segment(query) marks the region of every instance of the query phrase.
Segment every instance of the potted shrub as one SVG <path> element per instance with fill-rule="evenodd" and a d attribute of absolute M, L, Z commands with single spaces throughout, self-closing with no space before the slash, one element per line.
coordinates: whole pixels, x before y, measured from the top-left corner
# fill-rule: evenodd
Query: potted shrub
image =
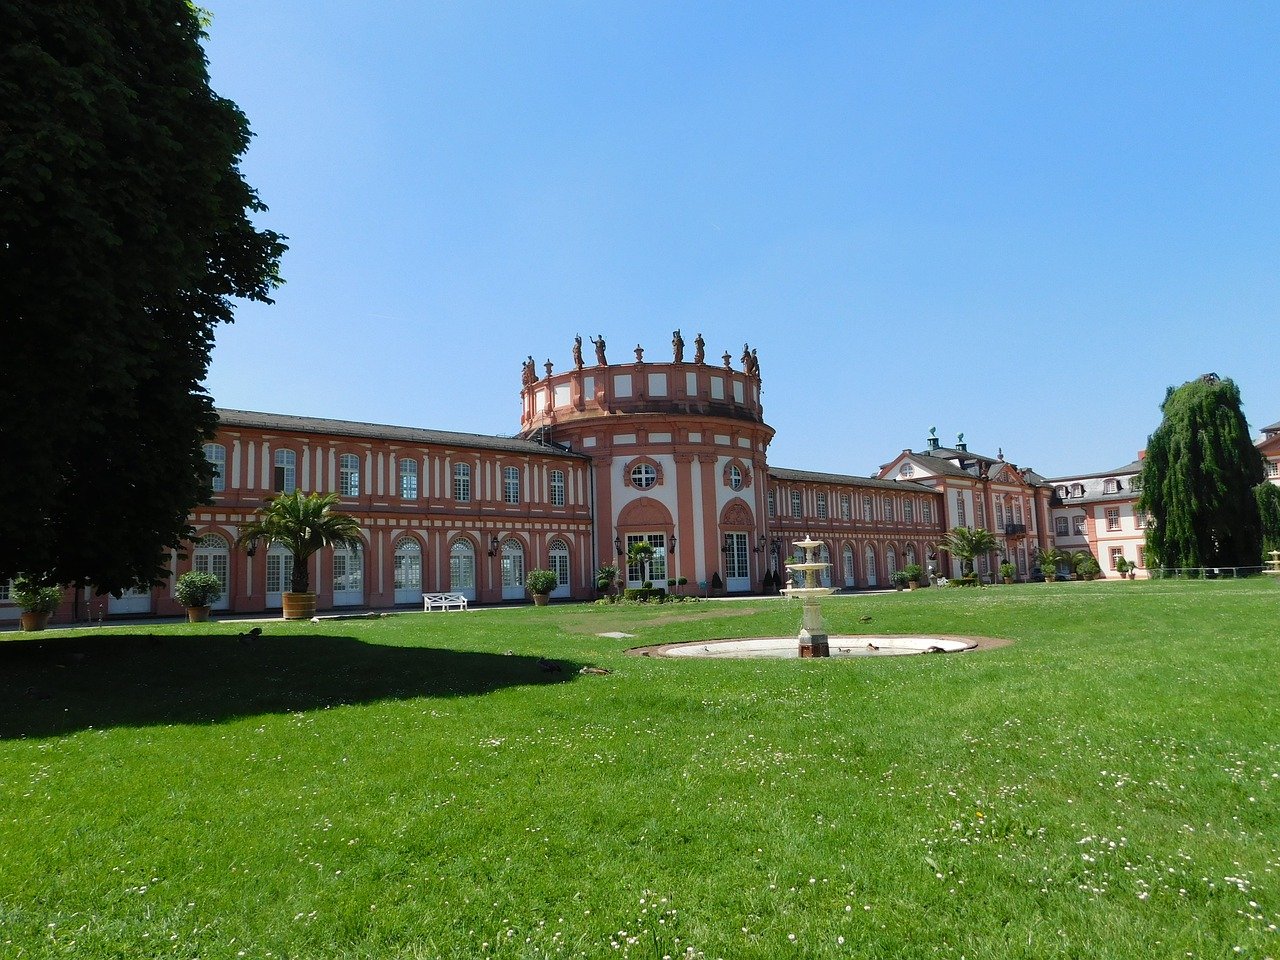
<path fill-rule="evenodd" d="M 908 582 L 908 576 L 906 570 L 899 570 L 892 573 L 890 578 L 897 591 L 902 591 Z"/>
<path fill-rule="evenodd" d="M 1016 574 L 1016 566 L 1012 563 L 1004 562 L 999 565 L 999 573 L 1003 581 L 1007 585 L 1013 584 Z"/>
<path fill-rule="evenodd" d="M 211 607 L 223 594 L 221 583 L 217 576 L 209 572 L 192 570 L 180 576 L 175 583 L 175 599 L 187 609 L 188 623 L 206 622 L 209 618 Z"/>
<path fill-rule="evenodd" d="M 54 586 L 41 586 L 37 580 L 27 575 L 19 575 L 13 582 L 11 599 L 21 609 L 20 622 L 22 631 L 38 631 L 46 628 L 51 615 L 62 602 L 62 589 Z"/>
<path fill-rule="evenodd" d="M 525 582 L 527 589 L 532 596 L 535 606 L 548 606 L 550 594 L 558 585 L 558 578 L 555 572 L 543 569 L 535 569 L 528 572 Z"/>
<path fill-rule="evenodd" d="M 1040 551 L 1039 560 L 1046 584 L 1055 582 L 1057 566 L 1065 560 L 1065 554 L 1060 550 L 1054 547 L 1050 547 Z"/>
<path fill-rule="evenodd" d="M 903 572 L 906 576 L 908 585 L 911 590 L 915 590 L 919 587 L 921 578 L 923 574 L 923 568 L 918 564 L 912 563 L 905 566 Z"/>
<path fill-rule="evenodd" d="M 283 619 L 309 619 L 315 615 L 317 597 L 309 588 L 309 559 L 324 547 L 354 548 L 362 544 L 359 524 L 353 517 L 333 510 L 339 501 L 338 494 L 303 493 L 297 490 L 269 500 L 260 517 L 243 528 L 236 541 L 238 546 L 246 546 L 251 556 L 260 544 L 280 543 L 293 554 L 291 591 L 282 593 Z"/>
<path fill-rule="evenodd" d="M 1129 569 L 1129 561 L 1122 555 L 1116 559 L 1114 570 L 1119 574 L 1119 578 L 1123 580 L 1125 579 Z"/>
<path fill-rule="evenodd" d="M 604 595 L 612 598 L 617 581 L 619 571 L 617 567 L 610 565 L 602 565 L 596 573 L 596 585 L 599 592 Z"/>

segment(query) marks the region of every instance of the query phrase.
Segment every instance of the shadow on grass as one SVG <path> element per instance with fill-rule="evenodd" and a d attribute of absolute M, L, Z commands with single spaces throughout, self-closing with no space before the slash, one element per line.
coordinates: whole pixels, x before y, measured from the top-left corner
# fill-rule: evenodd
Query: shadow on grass
<path fill-rule="evenodd" d="M 383 700 L 477 695 L 517 685 L 542 685 L 571 679 L 580 665 L 558 661 L 559 671 L 549 672 L 533 657 L 368 644 L 351 637 L 310 635 L 250 638 L 232 634 L 195 636 L 123 635 L 28 639 L 0 643 L 0 739 L 63 734 L 86 729 L 177 723 L 210 723 L 266 713 L 283 713 Z"/>

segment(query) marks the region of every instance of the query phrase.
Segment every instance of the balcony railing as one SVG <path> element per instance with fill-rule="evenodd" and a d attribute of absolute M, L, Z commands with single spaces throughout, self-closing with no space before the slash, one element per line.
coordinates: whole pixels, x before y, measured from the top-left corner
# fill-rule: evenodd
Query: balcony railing
<path fill-rule="evenodd" d="M 1007 536 L 1022 536 L 1026 535 L 1027 529 L 1025 524 L 1021 523 L 1006 523 L 1004 526 L 1004 534 Z"/>

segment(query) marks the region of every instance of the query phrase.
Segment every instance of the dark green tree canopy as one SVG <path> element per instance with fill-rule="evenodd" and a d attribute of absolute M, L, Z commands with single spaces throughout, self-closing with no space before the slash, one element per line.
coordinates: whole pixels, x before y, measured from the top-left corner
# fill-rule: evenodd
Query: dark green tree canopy
<path fill-rule="evenodd" d="M 0 474 L 0 579 L 25 569 L 51 582 L 86 584 L 112 591 L 165 577 L 165 551 L 185 545 L 190 510 L 209 496 L 208 472 L 200 446 L 216 425 L 212 401 L 202 388 L 217 325 L 232 320 L 233 298 L 269 301 L 284 246 L 278 234 L 254 227 L 250 215 L 265 209 L 238 169 L 249 138 L 248 124 L 236 105 L 211 91 L 196 9 L 184 0 L 9 0 L 0 6 L 0 283 L 0 343 L 4 343 L 6 384 L 0 404 L 0 435 L 10 467 Z"/>
<path fill-rule="evenodd" d="M 1270 559 L 1269 555 L 1272 550 L 1280 550 L 1280 487 L 1267 481 L 1255 488 L 1255 496 L 1259 510 L 1263 541 L 1262 548 L 1264 562 Z"/>
<path fill-rule="evenodd" d="M 1142 492 L 1137 506 L 1153 519 L 1147 530 L 1147 552 L 1161 567 L 1257 566 L 1261 556 L 1261 527 L 1254 489 L 1263 479 L 1263 459 L 1251 439 L 1237 386 L 1230 380 L 1208 374 L 1175 389 L 1170 387 L 1162 405 L 1163 421 L 1148 440 L 1141 478 Z"/>

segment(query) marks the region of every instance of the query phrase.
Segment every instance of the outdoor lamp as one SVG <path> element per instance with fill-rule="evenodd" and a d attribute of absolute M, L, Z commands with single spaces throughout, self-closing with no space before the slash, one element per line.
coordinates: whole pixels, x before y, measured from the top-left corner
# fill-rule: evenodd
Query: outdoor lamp
<path fill-rule="evenodd" d="M 496 535 L 491 537 L 488 553 L 489 558 L 495 556 L 498 550 L 499 545 L 499 541 Z"/>
<path fill-rule="evenodd" d="M 619 536 L 615 536 L 614 541 L 615 552 L 617 556 L 621 556 L 623 552 L 621 541 Z"/>

